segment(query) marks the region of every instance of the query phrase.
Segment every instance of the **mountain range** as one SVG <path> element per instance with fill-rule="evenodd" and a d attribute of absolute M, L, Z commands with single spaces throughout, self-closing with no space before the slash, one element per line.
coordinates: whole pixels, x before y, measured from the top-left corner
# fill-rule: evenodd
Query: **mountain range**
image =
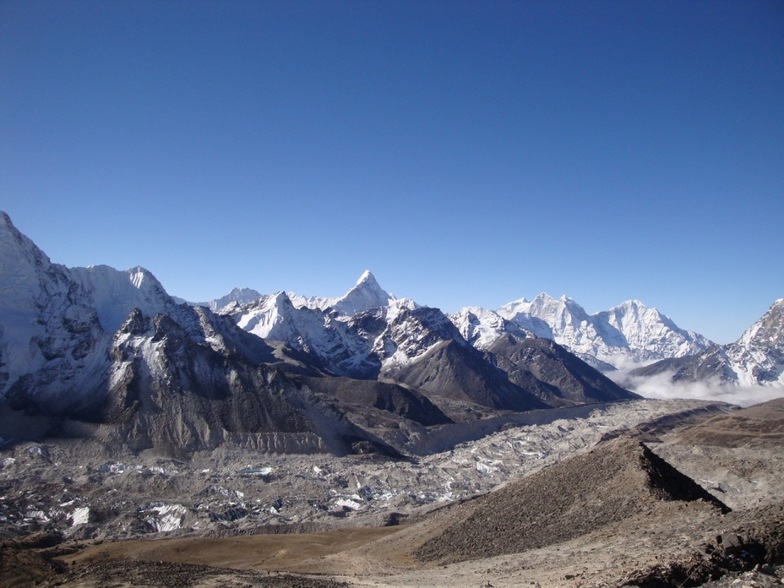
<path fill-rule="evenodd" d="M 699 353 L 683 357 L 664 359 L 654 363 L 631 371 L 631 375 L 645 377 L 668 374 L 673 382 L 716 382 L 724 384 L 747 386 L 766 385 L 784 385 L 784 297 L 775 301 L 764 315 L 744 332 L 736 342 L 726 345 L 713 345 Z"/>
<path fill-rule="evenodd" d="M 98 437 L 109 445 L 130 449 L 187 452 L 228 443 L 270 451 L 294 452 L 329 451 L 338 454 L 369 451 L 397 455 L 411 451 L 412 445 L 430 429 L 504 413 L 636 398 L 597 370 L 635 362 L 686 357 L 716 349 L 704 337 L 678 328 L 669 318 L 634 301 L 591 316 L 572 300 L 541 295 L 530 302 L 521 299 L 492 312 L 470 307 L 451 316 L 384 291 L 369 271 L 342 298 L 307 298 L 285 291 L 266 296 L 249 289 L 235 289 L 224 298 L 201 305 L 187 304 L 170 296 L 156 278 L 141 266 L 123 272 L 106 266 L 67 268 L 53 262 L 28 238 L 18 231 L 6 213 L 0 213 L 0 437 L 7 440 L 48 435 Z M 757 361 L 767 348 L 780 349 L 780 312 L 726 354 L 737 361 Z M 774 353 L 754 376 L 772 382 L 782 366 Z"/>
<path fill-rule="evenodd" d="M 297 299 L 298 306 L 284 293 L 258 298 L 243 305 L 236 300 L 220 311 L 175 301 L 149 271 L 139 267 L 124 272 L 104 266 L 70 269 L 53 262 L 2 213 L 0 227 L 0 437 L 9 440 L 44 436 L 97 437 L 111 447 L 184 453 L 228 443 L 267 451 L 352 453 L 371 451 L 397 456 L 431 427 L 509 412 L 636 397 L 582 362 L 570 363 L 573 357 L 561 348 L 545 346 L 530 337 L 509 344 L 529 351 L 524 356 L 531 365 L 517 365 L 511 356 L 502 362 L 468 344 L 444 313 L 386 295 L 368 272 L 359 285 L 339 300 Z M 514 366 L 517 374 L 510 378 L 499 365 Z"/>
<path fill-rule="evenodd" d="M 384 375 L 396 365 L 418 356 L 431 342 L 420 342 L 413 347 L 399 349 L 397 341 L 389 341 L 386 326 L 376 333 L 358 326 L 357 316 L 370 312 L 382 324 L 389 326 L 428 313 L 434 322 L 416 332 L 441 332 L 441 339 L 460 341 L 489 356 L 499 357 L 492 349 L 512 340 L 541 339 L 554 342 L 598 370 L 607 374 L 620 370 L 639 376 L 669 374 L 673 381 L 702 381 L 710 383 L 749 385 L 784 385 L 784 299 L 775 301 L 766 314 L 731 345 L 718 345 L 698 333 L 680 328 L 671 318 L 637 300 L 626 301 L 605 311 L 590 314 L 573 299 L 563 296 L 557 299 L 543 292 L 532 300 L 520 299 L 491 310 L 470 306 L 448 315 L 432 309 L 425 311 L 412 299 L 400 299 L 382 289 L 371 272 L 365 271 L 354 286 L 341 298 L 306 298 L 288 291 L 249 299 L 249 289 L 236 289 L 224 298 L 206 304 L 218 312 L 232 316 L 240 327 L 264 338 L 283 340 L 294 347 L 311 351 L 337 372 L 360 377 Z M 458 333 L 446 329 L 444 318 L 451 322 Z M 338 340 L 325 341 L 326 333 Z M 337 348 L 342 355 L 335 357 Z"/>

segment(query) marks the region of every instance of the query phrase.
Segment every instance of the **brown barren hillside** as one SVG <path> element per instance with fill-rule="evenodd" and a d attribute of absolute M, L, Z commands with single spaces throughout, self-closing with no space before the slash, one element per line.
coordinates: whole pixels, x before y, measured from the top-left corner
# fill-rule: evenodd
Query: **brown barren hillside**
<path fill-rule="evenodd" d="M 570 540 L 608 525 L 642 513 L 654 514 L 661 503 L 667 501 L 701 501 L 722 512 L 728 512 L 728 508 L 689 478 L 679 472 L 635 439 L 621 438 L 600 445 L 586 454 L 577 456 L 503 488 L 456 510 L 453 521 L 439 535 L 428 541 L 415 554 L 422 561 L 454 562 L 520 552 Z"/>

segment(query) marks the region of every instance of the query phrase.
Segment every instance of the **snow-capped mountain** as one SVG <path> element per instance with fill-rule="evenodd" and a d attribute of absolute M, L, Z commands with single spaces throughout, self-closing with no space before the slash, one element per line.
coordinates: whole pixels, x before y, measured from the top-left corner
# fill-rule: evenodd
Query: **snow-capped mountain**
<path fill-rule="evenodd" d="M 449 317 L 464 339 L 480 350 L 487 350 L 493 343 L 506 334 L 522 337 L 536 335 L 538 330 L 540 336 L 546 336 L 551 334 L 548 329 L 537 329 L 531 324 L 524 326 L 517 322 L 504 318 L 497 312 L 478 307 L 470 306 L 461 309 Z"/>
<path fill-rule="evenodd" d="M 497 340 L 508 333 L 516 337 L 535 336 L 554 340 L 597 369 L 608 371 L 646 364 L 665 358 L 683 357 L 701 352 L 713 343 L 698 333 L 681 329 L 669 317 L 637 300 L 627 301 L 606 311 L 589 314 L 574 300 L 565 296 L 557 299 L 543 293 L 529 301 L 524 298 L 506 304 L 496 310 L 468 306 L 449 316 L 462 338 L 480 351 L 485 351 Z M 265 338 L 280 339 L 300 349 L 317 349 L 323 346 L 314 335 L 313 326 L 320 333 L 324 319 L 306 311 L 321 311 L 344 323 L 356 316 L 369 311 L 382 312 L 384 321 L 392 321 L 401 311 L 416 309 L 419 305 L 407 298 L 398 298 L 384 290 L 370 271 L 365 271 L 354 286 L 345 295 L 336 298 L 306 297 L 291 292 L 259 297 L 243 304 L 224 305 L 223 312 L 232 314 L 243 328 Z M 369 346 L 383 363 L 388 354 L 382 351 L 390 342 L 387 336 L 384 342 L 367 340 L 360 346 L 363 351 Z M 285 296 L 286 308 L 282 309 L 270 301 Z M 218 300 L 209 305 L 214 308 L 222 308 Z M 312 326 L 303 331 L 302 321 L 308 322 Z M 340 329 L 333 319 L 331 326 Z"/>
<path fill-rule="evenodd" d="M 352 288 L 341 297 L 334 298 L 316 297 L 305 297 L 292 292 L 286 293 L 294 306 L 313 309 L 334 311 L 346 317 L 351 317 L 362 312 L 378 308 L 388 308 L 390 313 L 397 309 L 410 308 L 415 308 L 416 304 L 412 300 L 404 298 L 399 299 L 392 294 L 384 290 L 378 283 L 375 277 L 369 270 L 365 270 Z"/>
<path fill-rule="evenodd" d="M 227 306 L 223 312 L 233 317 L 239 327 L 266 340 L 280 341 L 294 349 L 309 354 L 327 371 L 336 375 L 360 378 L 374 378 L 384 371 L 384 366 L 406 364 L 416 359 L 441 340 L 462 339 L 446 316 L 436 309 L 421 308 L 409 299 L 399 299 L 383 290 L 370 272 L 365 271 L 354 286 L 344 296 L 332 299 L 320 298 L 306 298 L 295 294 L 282 292 L 262 297 L 241 306 Z"/>
<path fill-rule="evenodd" d="M 738 341 L 730 345 L 727 354 L 731 361 L 734 370 L 738 375 L 738 379 L 741 384 L 751 384 L 755 383 L 764 384 L 775 383 L 784 384 L 784 297 L 775 301 L 768 310 L 761 318 L 742 334 Z"/>
<path fill-rule="evenodd" d="M 115 335 L 135 312 L 148 317 L 167 316 L 196 344 L 211 348 L 217 353 L 241 356 L 249 361 L 258 362 L 272 356 L 263 342 L 241 331 L 228 319 L 175 302 L 151 273 L 139 266 L 124 272 L 105 266 L 70 269 L 52 262 L 35 244 L 16 229 L 6 214 L 0 214 L 0 378 L 0 399 L 8 396 L 18 404 L 22 402 L 48 412 L 86 406 L 103 400 L 117 374 L 116 348 L 119 343 Z"/>
<path fill-rule="evenodd" d="M 589 314 L 575 301 L 565 296 L 557 299 L 543 293 L 530 301 L 523 299 L 511 302 L 495 311 L 496 317 L 491 317 L 487 324 L 497 323 L 499 317 L 534 335 L 554 340 L 588 363 L 605 371 L 630 365 L 647 363 L 664 358 L 680 357 L 697 353 L 709 347 L 711 342 L 699 334 L 681 329 L 669 318 L 654 308 L 649 308 L 635 300 L 625 302 L 606 311 Z M 484 345 L 491 343 L 494 336 L 486 336 L 479 341 Z M 460 325 L 466 323 L 459 312 L 453 319 Z M 504 328 L 497 328 L 490 331 L 498 335 L 504 333 Z"/>
<path fill-rule="evenodd" d="M 35 244 L 15 228 L 6 214 L 0 213 L 0 399 L 4 398 L 11 387 L 24 378 L 29 381 L 35 378 L 35 390 L 38 395 L 49 398 L 52 403 L 67 402 L 75 394 L 89 394 L 92 386 L 86 385 L 95 373 L 101 373 L 107 365 L 106 350 L 109 342 L 100 323 L 98 314 L 81 282 L 74 280 L 67 268 L 53 263 Z"/>
<path fill-rule="evenodd" d="M 229 310 L 227 314 L 232 317 L 240 328 L 263 339 L 282 342 L 294 349 L 309 355 L 314 363 L 337 375 L 362 376 L 379 371 L 376 362 L 367 362 L 372 344 L 362 333 L 350 333 L 349 317 L 342 317 L 330 312 L 306 306 L 296 307 L 285 291 L 268 296 L 264 296 L 246 305 Z"/>
<path fill-rule="evenodd" d="M 764 315 L 743 333 L 736 342 L 723 346 L 715 345 L 700 353 L 690 356 L 677 359 L 666 359 L 630 372 L 634 376 L 646 377 L 661 374 L 671 374 L 673 381 L 693 382 L 697 381 L 710 382 L 715 381 L 746 386 L 757 385 L 784 385 L 784 298 L 775 301 Z"/>
<path fill-rule="evenodd" d="M 466 311 L 466 326 L 462 332 L 449 317 L 437 309 L 420 306 L 407 299 L 398 299 L 382 289 L 370 272 L 365 272 L 347 294 L 336 299 L 306 298 L 281 292 L 238 307 L 226 307 L 224 312 L 235 320 L 240 327 L 268 341 L 279 341 L 312 357 L 324 372 L 338 376 L 399 382 L 439 400 L 452 417 L 461 418 L 461 410 L 454 411 L 454 402 L 518 410 L 573 403 L 629 397 L 628 393 L 606 379 L 587 378 L 596 385 L 585 387 L 585 396 L 561 394 L 553 371 L 543 372 L 540 380 L 524 365 L 515 364 L 514 371 L 527 374 L 523 380 L 531 391 L 511 381 L 508 374 L 494 363 L 497 359 L 486 354 L 486 349 L 476 343 L 485 336 L 491 341 L 496 339 L 488 312 L 475 309 L 485 319 L 484 323 Z M 498 317 L 494 329 L 526 339 L 530 334 L 515 323 Z M 573 365 L 571 369 L 594 372 L 590 367 L 575 359 L 581 366 Z M 531 354 L 538 356 L 545 352 L 536 348 Z"/>
<path fill-rule="evenodd" d="M 579 399 L 573 395 L 536 395 L 541 389 L 556 390 L 563 375 L 552 370 L 523 377 L 530 391 L 510 380 L 510 372 L 527 373 L 527 365 L 505 358 L 504 370 L 497 363 L 499 357 L 485 354 L 467 342 L 447 316 L 437 309 L 422 307 L 384 292 L 369 271 L 341 298 L 297 304 L 285 293 L 256 297 L 248 290 L 231 293 L 218 315 L 208 307 L 177 303 L 148 270 L 138 267 L 123 271 L 104 266 L 71 269 L 55 264 L 2 214 L 0 230 L 0 438 L 41 434 L 98 435 L 105 443 L 139 450 L 154 447 L 183 452 L 230 442 L 264 450 L 353 452 L 370 450 L 394 455 L 398 450 L 381 436 L 404 446 L 430 424 L 450 423 L 453 418 L 468 420 L 499 410 L 517 410 L 619 399 L 602 379 L 575 377 L 593 383 Z M 567 370 L 596 372 L 576 358 Z M 247 294 L 253 300 L 240 303 Z"/>
<path fill-rule="evenodd" d="M 263 296 L 254 289 L 246 288 L 233 288 L 228 294 L 218 299 L 213 300 L 207 303 L 197 304 L 200 306 L 206 306 L 215 311 L 220 311 L 228 308 L 242 305 L 253 301 Z"/>
<path fill-rule="evenodd" d="M 173 312 L 179 305 L 167 294 L 164 288 L 151 272 L 141 267 L 136 267 L 123 272 L 105 265 L 96 266 L 71 268 L 67 271 L 71 279 L 77 282 L 90 301 L 91 306 L 95 308 L 100 322 L 105 331 L 112 333 L 120 327 L 133 309 L 142 309 L 149 314 Z"/>
<path fill-rule="evenodd" d="M 107 445 L 138 450 L 155 447 L 178 453 L 230 443 L 266 451 L 300 452 L 329 451 L 339 454 L 360 450 L 396 454 L 395 450 L 352 421 L 339 399 L 325 398 L 317 388 L 281 371 L 279 367 L 290 362 L 292 373 L 319 373 L 307 364 L 307 356 L 288 357 L 287 350 L 273 347 L 260 338 L 239 328 L 230 317 L 219 315 L 206 308 L 177 303 L 150 272 L 138 267 L 124 272 L 105 266 L 71 269 L 53 263 L 33 242 L 18 231 L 6 214 L 0 214 L 0 440 L 48 435 L 97 436 Z M 449 422 L 448 418 L 425 400 L 409 401 L 413 393 L 391 391 L 388 386 L 375 395 L 387 399 L 380 410 L 369 406 L 366 411 L 396 410 L 407 401 L 427 408 L 420 411 L 429 422 Z M 369 382 L 363 390 L 371 396 L 376 382 Z"/>

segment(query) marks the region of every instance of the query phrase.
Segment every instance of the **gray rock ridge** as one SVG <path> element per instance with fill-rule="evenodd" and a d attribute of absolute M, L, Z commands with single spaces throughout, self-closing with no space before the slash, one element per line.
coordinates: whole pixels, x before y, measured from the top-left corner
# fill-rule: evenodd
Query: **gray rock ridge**
<path fill-rule="evenodd" d="M 544 342 L 534 345 L 529 354 L 518 354 L 517 359 L 503 355 L 514 352 L 514 343 L 502 348 L 502 343 L 510 340 L 502 337 L 492 353 L 484 352 L 467 341 L 449 317 L 436 308 L 425 307 L 403 308 L 377 307 L 347 317 L 334 310 L 320 310 L 306 306 L 296 307 L 287 295 L 262 299 L 230 313 L 238 325 L 271 341 L 277 337 L 285 344 L 311 356 L 325 373 L 362 380 L 371 379 L 396 382 L 418 390 L 437 403 L 444 400 L 469 403 L 494 409 L 523 410 L 576 403 L 633 398 L 637 396 L 622 389 L 561 347 L 558 352 L 547 351 Z M 547 353 L 549 369 L 539 369 L 539 378 L 533 376 L 523 362 L 538 360 L 541 365 Z M 508 374 L 528 374 L 515 381 Z M 565 381 L 575 389 L 560 390 Z M 522 331 L 516 330 L 522 341 L 528 336 Z"/>
<path fill-rule="evenodd" d="M 627 400 L 636 396 L 619 386 L 600 372 L 550 339 L 531 337 L 522 338 L 507 334 L 496 340 L 487 350 L 492 362 L 505 372 L 510 381 L 523 388 L 532 392 L 550 406 L 558 406 L 619 400 Z"/>

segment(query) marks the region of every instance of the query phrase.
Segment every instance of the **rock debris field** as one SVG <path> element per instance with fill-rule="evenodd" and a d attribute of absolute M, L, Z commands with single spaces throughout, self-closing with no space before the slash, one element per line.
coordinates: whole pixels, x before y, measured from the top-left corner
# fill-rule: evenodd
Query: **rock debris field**
<path fill-rule="evenodd" d="M 784 466 L 775 404 L 760 413 L 738 411 L 720 403 L 642 400 L 596 407 L 582 418 L 542 420 L 541 424 L 511 425 L 476 441 L 464 442 L 445 452 L 398 460 L 369 456 L 289 455 L 257 454 L 224 448 L 183 461 L 155 455 L 106 455 L 99 444 L 53 441 L 12 446 L 0 452 L 0 528 L 3 534 L 2 576 L 6 585 L 133 586 L 591 586 L 697 586 L 725 577 L 743 583 L 742 574 L 756 574 L 756 582 L 774 582 L 782 558 Z"/>

